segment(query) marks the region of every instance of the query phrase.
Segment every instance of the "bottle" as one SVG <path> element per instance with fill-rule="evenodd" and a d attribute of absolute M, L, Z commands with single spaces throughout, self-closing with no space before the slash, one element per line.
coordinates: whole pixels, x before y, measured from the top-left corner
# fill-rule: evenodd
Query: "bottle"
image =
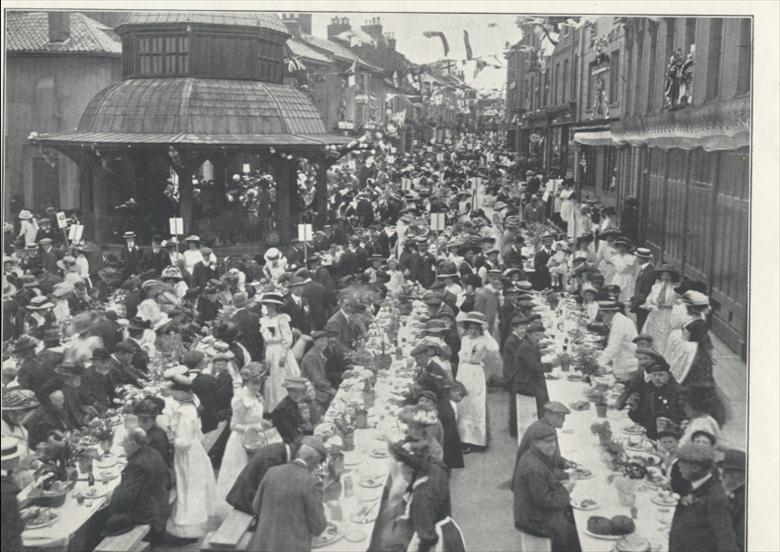
<path fill-rule="evenodd" d="M 88 473 L 88 478 L 87 476 L 88 482 L 88 486 L 90 486 L 90 487 L 95 485 L 95 478 L 92 470 L 91 469 Z"/>
<path fill-rule="evenodd" d="M 353 488 L 354 490 L 353 483 L 354 485 L 353 479 L 351 475 L 345 475 L 343 478 L 343 496 L 346 498 L 351 498 L 353 495 Z"/>

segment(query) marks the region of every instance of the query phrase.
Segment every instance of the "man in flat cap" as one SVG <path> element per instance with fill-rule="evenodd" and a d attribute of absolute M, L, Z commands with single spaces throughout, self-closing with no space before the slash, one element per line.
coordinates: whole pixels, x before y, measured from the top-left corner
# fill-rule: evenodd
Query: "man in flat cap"
<path fill-rule="evenodd" d="M 525 336 L 528 325 L 527 319 L 521 315 L 517 314 L 510 320 L 511 333 L 506 339 L 502 351 L 505 388 L 509 394 L 509 433 L 511 437 L 517 437 L 517 404 L 516 395 L 514 389 L 519 362 L 516 357 L 519 348 Z"/>
<path fill-rule="evenodd" d="M 746 549 L 745 536 L 745 524 L 746 520 L 745 511 L 746 462 L 746 453 L 740 450 L 730 449 L 725 451 L 724 457 L 718 465 L 721 475 L 721 479 L 729 501 L 731 515 L 737 542 L 738 550 L 742 552 Z"/>
<path fill-rule="evenodd" d="M 540 425 L 550 427 L 556 432 L 555 443 L 555 449 L 552 459 L 552 464 L 555 469 L 557 474 L 560 479 L 568 479 L 568 474 L 563 471 L 573 466 L 572 463 L 562 457 L 557 437 L 557 430 L 563 427 L 567 415 L 571 413 L 570 409 L 562 403 L 556 401 L 552 401 L 544 404 L 544 411 L 540 419 L 532 423 L 524 433 L 520 442 L 516 455 L 516 466 L 523 454 L 533 446 L 530 437 L 534 435 L 536 431 L 536 427 Z"/>
<path fill-rule="evenodd" d="M 526 533 L 551 540 L 551 549 L 556 551 L 579 552 L 581 549 L 570 505 L 570 493 L 574 486 L 574 481 L 560 479 L 554 465 L 554 458 L 557 439 L 555 429 L 547 424 L 538 424 L 527 430 L 527 437 L 532 446 L 520 457 L 515 467 L 512 486 L 514 499 L 514 522 L 517 529 Z"/>
<path fill-rule="evenodd" d="M 688 443 L 681 446 L 677 452 L 680 475 L 690 483 L 690 492 L 679 500 L 672 520 L 669 538 L 669 552 L 723 552 L 738 550 L 737 541 L 733 526 L 728 498 L 721 482 L 712 472 L 715 463 L 714 448 L 705 444 Z"/>
<path fill-rule="evenodd" d="M 518 432 L 527 425 L 533 417 L 532 413 L 535 406 L 537 416 L 541 418 L 544 414 L 544 405 L 549 401 L 549 397 L 546 385 L 545 372 L 549 371 L 551 365 L 542 362 L 538 344 L 544 336 L 544 327 L 539 321 L 528 324 L 525 335 L 518 347 L 516 355 L 516 365 L 514 391 L 518 399 L 518 415 L 522 418 L 518 422 Z"/>
<path fill-rule="evenodd" d="M 276 406 L 271 414 L 272 421 L 284 441 L 291 444 L 296 438 L 302 435 L 311 434 L 312 428 L 310 424 L 304 420 L 299 404 L 305 399 L 307 379 L 303 377 L 289 377 L 284 381 L 283 385 L 287 391 L 287 396 L 282 399 Z"/>

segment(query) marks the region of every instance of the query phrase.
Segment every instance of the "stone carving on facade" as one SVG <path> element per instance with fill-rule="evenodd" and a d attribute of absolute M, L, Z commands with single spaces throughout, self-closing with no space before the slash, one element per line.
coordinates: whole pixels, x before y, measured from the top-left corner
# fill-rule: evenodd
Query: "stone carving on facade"
<path fill-rule="evenodd" d="M 664 94 L 664 109 L 668 111 L 685 107 L 693 103 L 694 79 L 695 49 L 695 44 L 691 44 L 689 53 L 684 57 L 681 50 L 676 50 L 670 59 L 666 70 Z"/>
<path fill-rule="evenodd" d="M 593 105 L 591 113 L 591 119 L 606 119 L 610 118 L 608 97 L 606 87 L 603 78 L 599 74 L 594 81 L 594 96 Z"/>

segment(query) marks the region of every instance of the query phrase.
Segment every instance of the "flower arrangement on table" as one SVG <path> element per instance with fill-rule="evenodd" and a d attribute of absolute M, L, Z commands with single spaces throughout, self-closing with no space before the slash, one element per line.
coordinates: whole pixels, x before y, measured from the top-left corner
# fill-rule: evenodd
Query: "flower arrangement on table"
<path fill-rule="evenodd" d="M 111 417 L 105 417 L 103 418 L 93 418 L 85 427 L 83 433 L 88 436 L 90 436 L 99 444 L 103 451 L 104 456 L 108 454 L 112 446 L 115 432 L 114 430 L 115 426 Z M 118 414 L 115 414 L 116 417 L 121 418 Z"/>

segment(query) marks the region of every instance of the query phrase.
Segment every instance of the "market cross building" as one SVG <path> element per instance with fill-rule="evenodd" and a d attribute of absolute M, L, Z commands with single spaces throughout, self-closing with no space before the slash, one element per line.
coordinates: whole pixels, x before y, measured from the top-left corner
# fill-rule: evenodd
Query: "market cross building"
<path fill-rule="evenodd" d="M 254 155 L 266 163 L 276 182 L 276 229 L 282 242 L 290 241 L 301 208 L 297 198 L 296 156 L 305 158 L 319 167 L 314 209 L 320 214 L 326 209 L 326 172 L 335 146 L 347 143 L 350 139 L 328 133 L 316 107 L 304 93 L 283 82 L 284 44 L 290 35 L 281 19 L 275 14 L 243 12 L 132 12 L 114 29 L 122 42 L 122 79 L 97 93 L 88 104 L 75 131 L 41 134 L 30 142 L 62 152 L 78 164 L 80 171 L 80 204 L 87 230 L 98 242 L 110 242 L 123 225 L 109 206 L 116 203 L 120 190 L 135 189 L 131 197 L 145 198 L 150 210 L 139 224 L 145 224 L 155 207 L 155 197 L 161 194 L 160 175 L 173 170 L 180 192 L 179 215 L 183 218 L 186 234 L 236 223 L 234 214 L 206 221 L 193 213 L 193 177 L 207 160 L 213 168 L 214 201 L 224 201 L 228 170 L 237 155 Z M 265 238 L 258 228 L 242 237 L 254 242 Z M 157 217 L 167 222 L 167 214 L 159 213 Z"/>

